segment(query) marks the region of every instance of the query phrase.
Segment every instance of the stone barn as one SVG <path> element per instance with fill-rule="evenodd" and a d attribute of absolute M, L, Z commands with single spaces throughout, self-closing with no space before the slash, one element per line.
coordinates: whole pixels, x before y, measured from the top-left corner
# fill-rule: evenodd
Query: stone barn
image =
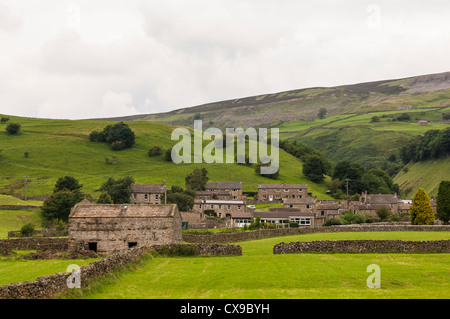
<path fill-rule="evenodd" d="M 181 244 L 182 240 L 182 222 L 180 213 L 176 204 L 158 205 L 147 205 L 143 204 L 139 205 L 129 204 L 97 205 L 80 203 L 73 207 L 69 216 L 69 232 L 68 236 L 69 244 L 69 250 L 77 250 L 81 249 L 92 250 L 99 253 L 110 253 L 135 247 L 150 245 L 177 244 Z"/>

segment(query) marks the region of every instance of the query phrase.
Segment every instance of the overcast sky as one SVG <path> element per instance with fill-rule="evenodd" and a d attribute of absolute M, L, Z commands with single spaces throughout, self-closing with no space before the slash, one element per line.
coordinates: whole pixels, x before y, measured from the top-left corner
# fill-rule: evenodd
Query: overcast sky
<path fill-rule="evenodd" d="M 0 113 L 36 117 L 77 119 L 163 112 L 185 107 L 223 100 L 315 86 L 332 86 L 450 71 L 450 0 L 406 1 L 378 1 L 348 0 L 344 1 L 238 0 L 166 0 L 90 1 L 0 0 Z"/>

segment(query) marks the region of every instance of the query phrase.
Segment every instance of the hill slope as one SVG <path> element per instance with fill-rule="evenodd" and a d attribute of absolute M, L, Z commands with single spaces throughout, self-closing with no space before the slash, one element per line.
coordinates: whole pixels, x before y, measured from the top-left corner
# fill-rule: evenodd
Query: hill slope
<path fill-rule="evenodd" d="M 221 128 L 230 127 L 249 127 L 274 126 L 289 121 L 301 120 L 308 121 L 316 119 L 319 108 L 326 108 L 328 116 L 353 113 L 363 113 L 379 111 L 392 111 L 403 105 L 409 105 L 413 109 L 450 106 L 450 72 L 401 79 L 380 81 L 333 87 L 321 87 L 296 90 L 236 99 L 180 109 L 165 113 L 132 116 L 121 118 L 128 120 L 149 120 L 163 123 L 190 126 L 195 114 L 200 113 L 204 120 L 204 124 Z"/>
<path fill-rule="evenodd" d="M 300 161 L 285 152 L 280 151 L 280 175 L 277 181 L 256 175 L 253 168 L 235 164 L 176 164 L 165 161 L 163 155 L 153 158 L 147 155 L 149 148 L 158 144 L 164 149 L 170 149 L 176 142 L 170 139 L 174 126 L 144 121 L 127 122 L 136 134 L 136 144 L 133 148 L 121 151 L 112 151 L 108 144 L 91 142 L 87 139 L 92 130 L 101 130 L 107 125 L 115 122 L 83 120 L 83 121 L 36 119 L 9 116 L 11 122 L 19 122 L 22 126 L 21 133 L 14 137 L 5 132 L 5 125 L 0 125 L 0 146 L 2 150 L 0 158 L 0 193 L 7 194 L 24 195 L 25 190 L 24 186 L 25 176 L 28 176 L 28 196 L 38 196 L 50 194 L 58 177 L 66 175 L 76 176 L 83 185 L 83 191 L 89 193 L 94 197 L 98 195 L 98 189 L 108 177 L 134 176 L 136 183 L 161 183 L 164 179 L 168 185 L 185 186 L 184 177 L 196 167 L 206 167 L 210 181 L 228 180 L 229 168 L 232 180 L 242 180 L 244 191 L 256 191 L 258 183 L 284 182 L 289 183 L 307 183 L 309 190 L 320 198 L 328 198 L 324 184 L 316 184 L 309 181 L 302 175 L 302 165 Z M 106 165 L 105 157 L 112 158 L 114 155 L 119 159 L 117 165 Z M 23 156 L 28 151 L 28 157 Z"/>

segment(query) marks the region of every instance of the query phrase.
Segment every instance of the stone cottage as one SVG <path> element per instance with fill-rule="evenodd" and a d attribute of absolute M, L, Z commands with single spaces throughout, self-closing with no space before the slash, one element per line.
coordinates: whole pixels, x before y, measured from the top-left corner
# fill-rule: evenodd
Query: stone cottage
<path fill-rule="evenodd" d="M 131 203 L 136 204 L 161 204 L 161 198 L 165 191 L 166 187 L 165 180 L 162 184 L 132 184 L 131 187 L 132 190 L 131 195 Z"/>
<path fill-rule="evenodd" d="M 137 246 L 171 244 L 178 244 L 182 242 L 182 222 L 180 213 L 176 204 L 158 205 L 148 205 L 118 204 L 108 205 L 104 204 L 100 205 L 84 204 L 79 203 L 73 207 L 69 216 L 69 230 L 68 238 L 70 250 L 75 251 L 81 249 L 92 250 L 99 253 L 111 253 L 116 251 L 125 250 Z"/>

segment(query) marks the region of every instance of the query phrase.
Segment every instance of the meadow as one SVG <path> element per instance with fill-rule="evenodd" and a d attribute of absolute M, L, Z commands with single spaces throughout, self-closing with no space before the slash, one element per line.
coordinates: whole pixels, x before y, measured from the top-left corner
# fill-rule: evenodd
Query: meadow
<path fill-rule="evenodd" d="M 228 179 L 242 181 L 244 191 L 257 191 L 257 183 L 269 183 L 276 182 L 308 184 L 308 190 L 320 198 L 327 199 L 325 184 L 311 183 L 302 173 L 302 162 L 281 150 L 280 152 L 280 173 L 278 181 L 255 174 L 254 167 L 234 164 L 193 164 L 185 163 L 177 164 L 165 161 L 164 154 L 156 157 L 149 157 L 147 153 L 152 146 L 159 145 L 165 150 L 171 148 L 177 141 L 171 141 L 171 134 L 175 126 L 145 121 L 131 121 L 127 123 L 136 134 L 136 145 L 130 149 L 114 152 L 107 143 L 89 142 L 89 133 L 94 130 L 102 130 L 105 126 L 117 122 L 86 120 L 57 120 L 26 118 L 10 116 L 10 122 L 17 122 L 21 124 L 21 132 L 16 136 L 9 135 L 4 131 L 5 124 L 0 125 L 0 143 L 2 151 L 0 155 L 0 194 L 25 195 L 25 176 L 28 176 L 28 196 L 50 195 L 58 177 L 69 175 L 76 177 L 83 186 L 83 191 L 94 197 L 98 196 L 100 186 L 110 177 L 118 178 L 128 175 L 134 177 L 136 183 L 162 183 L 164 179 L 168 186 L 185 186 L 185 176 L 197 168 L 207 168 L 209 181 L 223 181 Z M 116 156 L 118 160 L 116 165 L 107 164 L 105 158 L 111 159 Z"/>
<path fill-rule="evenodd" d="M 449 276 L 450 254 L 357 254 L 345 253 L 321 254 L 317 253 L 274 255 L 271 250 L 276 243 L 294 241 L 353 239 L 386 239 L 427 240 L 450 239 L 450 232 L 369 232 L 367 233 L 339 233 L 298 235 L 240 242 L 243 249 L 243 256 L 203 257 L 177 257 L 147 256 L 136 267 L 91 281 L 86 288 L 62 294 L 60 298 L 119 299 L 123 298 L 188 299 L 207 298 L 220 299 L 224 298 L 239 299 L 245 298 L 252 299 L 295 299 L 378 298 L 450 298 Z M 380 265 L 381 272 L 381 289 L 369 289 L 365 283 L 369 275 L 366 268 L 372 264 Z"/>

